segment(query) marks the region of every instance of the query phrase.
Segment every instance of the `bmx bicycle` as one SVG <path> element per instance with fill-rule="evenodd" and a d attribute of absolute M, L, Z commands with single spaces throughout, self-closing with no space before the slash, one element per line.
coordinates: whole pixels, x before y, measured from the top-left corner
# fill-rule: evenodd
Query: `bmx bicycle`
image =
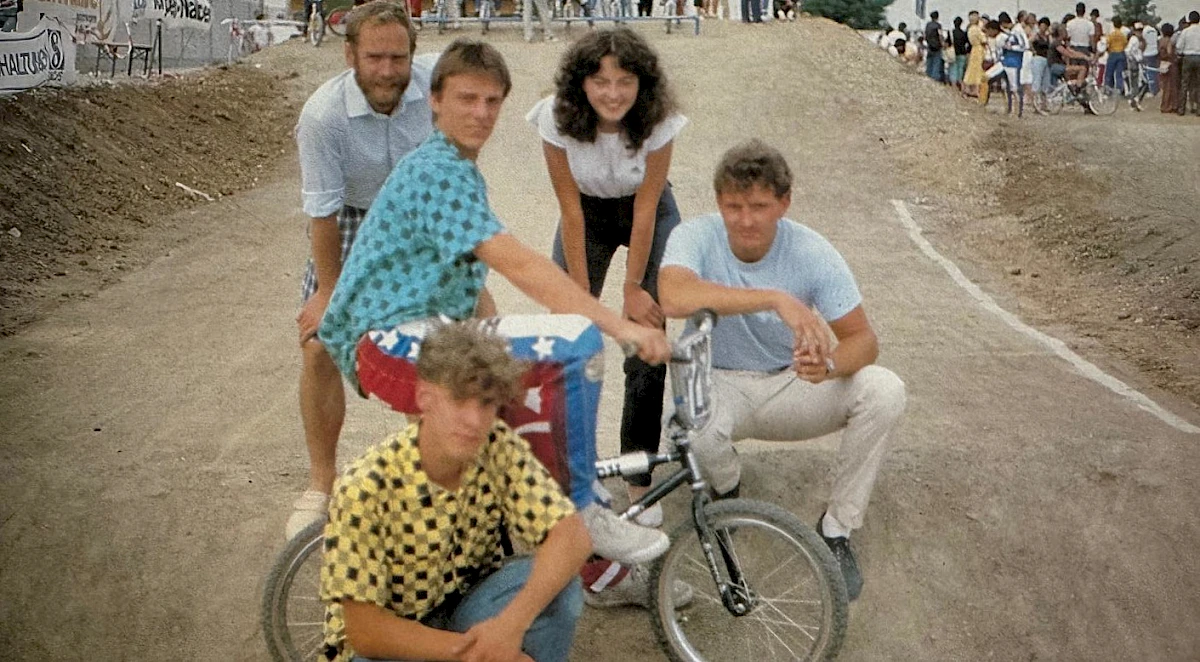
<path fill-rule="evenodd" d="M 1075 86 L 1066 78 L 1060 79 L 1054 87 L 1045 95 L 1044 104 L 1044 110 L 1052 115 L 1056 115 L 1067 105 L 1077 104 L 1087 112 L 1098 115 L 1109 115 L 1115 112 L 1117 107 L 1115 91 L 1098 85 L 1095 81 L 1095 66 L 1090 66 L 1082 85 Z"/>
<path fill-rule="evenodd" d="M 671 449 L 655 454 L 637 452 L 596 461 L 597 478 L 646 474 L 662 464 L 677 468 L 620 516 L 633 518 L 683 485 L 691 487 L 690 521 L 681 522 L 671 533 L 669 550 L 652 564 L 650 617 L 657 637 L 670 659 L 679 662 L 830 660 L 840 650 L 848 620 L 848 598 L 839 565 L 821 538 L 795 515 L 773 504 L 744 498 L 713 500 L 691 445 L 692 434 L 705 423 L 711 412 L 711 333 L 716 317 L 706 310 L 694 315 L 682 337 L 673 345 L 670 372 L 675 412 L 667 426 Z M 270 571 L 262 600 L 262 626 L 272 658 L 280 662 L 316 659 L 323 643 L 324 608 L 318 597 L 324 522 L 316 522 L 289 542 Z M 694 598 L 687 606 L 676 607 L 671 594 L 676 580 L 692 586 Z"/>

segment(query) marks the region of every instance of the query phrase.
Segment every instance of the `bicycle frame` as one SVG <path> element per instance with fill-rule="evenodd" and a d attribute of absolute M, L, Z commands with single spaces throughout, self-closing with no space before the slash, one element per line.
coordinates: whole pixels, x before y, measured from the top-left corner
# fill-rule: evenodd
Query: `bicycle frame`
<path fill-rule="evenodd" d="M 672 450 L 662 453 L 635 452 L 596 462 L 597 478 L 646 474 L 662 464 L 678 464 L 680 468 L 632 504 L 620 517 L 627 520 L 637 516 L 685 483 L 689 485 L 692 493 L 692 519 L 712 578 L 719 591 L 724 606 L 736 617 L 749 613 L 752 607 L 752 595 L 745 587 L 741 571 L 731 551 L 733 543 L 724 532 L 713 532 L 703 511 L 713 500 L 691 445 L 691 434 L 706 423 L 711 413 L 711 332 L 717 318 L 711 310 L 701 310 L 692 317 L 693 330 L 673 345 L 670 370 L 675 411 L 668 424 L 668 436 L 672 442 Z M 719 564 L 716 555 L 717 548 L 721 551 L 723 563 Z M 729 579 L 722 578 L 722 566 Z"/>

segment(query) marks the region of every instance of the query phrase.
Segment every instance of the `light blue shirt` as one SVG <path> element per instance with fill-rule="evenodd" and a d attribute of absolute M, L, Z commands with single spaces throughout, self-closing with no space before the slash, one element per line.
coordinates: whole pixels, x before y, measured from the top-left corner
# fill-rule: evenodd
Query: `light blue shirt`
<path fill-rule="evenodd" d="M 344 206 L 368 209 L 379 190 L 399 160 L 418 146 L 433 132 L 432 115 L 429 104 L 431 72 L 439 54 L 426 54 L 413 59 L 410 82 L 397 107 L 389 116 L 377 113 L 370 106 L 356 80 L 352 69 L 339 74 L 322 85 L 305 103 L 295 130 L 300 162 L 303 211 L 310 217 L 319 218 L 336 214 Z"/>
<path fill-rule="evenodd" d="M 742 262 L 732 253 L 723 219 L 719 214 L 711 214 L 681 223 L 671 232 L 660 267 L 677 266 L 686 268 L 704 280 L 731 287 L 781 290 L 814 308 L 828 321 L 836 321 L 861 305 L 862 298 L 850 269 L 841 255 L 823 236 L 801 224 L 786 218 L 779 220 L 776 237 L 766 255 L 755 263 Z M 773 372 L 791 366 L 794 341 L 792 332 L 773 310 L 722 318 L 713 330 L 713 366 L 720 369 Z"/>

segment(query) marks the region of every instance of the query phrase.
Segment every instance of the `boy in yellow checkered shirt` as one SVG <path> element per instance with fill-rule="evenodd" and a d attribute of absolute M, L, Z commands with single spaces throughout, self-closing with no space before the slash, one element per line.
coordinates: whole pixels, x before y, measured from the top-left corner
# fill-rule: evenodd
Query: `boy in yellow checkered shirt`
<path fill-rule="evenodd" d="M 566 660 L 582 605 L 578 572 L 591 552 L 588 534 L 575 508 L 521 438 L 496 416 L 499 408 L 518 394 L 523 367 L 506 353 L 505 342 L 466 322 L 446 325 L 426 338 L 418 362 L 417 399 L 423 413 L 419 420 L 364 454 L 337 483 L 332 500 L 321 577 L 321 598 L 329 604 L 325 632 L 325 658 L 342 662 L 367 659 L 442 660 L 517 662 Z M 502 559 L 501 529 L 533 556 Z"/>

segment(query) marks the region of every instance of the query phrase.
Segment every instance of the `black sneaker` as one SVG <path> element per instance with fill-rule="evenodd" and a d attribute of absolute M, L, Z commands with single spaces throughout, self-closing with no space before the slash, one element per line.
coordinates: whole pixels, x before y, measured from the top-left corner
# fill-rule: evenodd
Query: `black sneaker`
<path fill-rule="evenodd" d="M 837 537 L 831 538 L 824 535 L 822 529 L 824 515 L 823 513 L 817 524 L 816 530 L 830 549 L 837 560 L 843 574 L 849 600 L 854 602 L 859 596 L 864 583 L 848 538 L 844 537 Z"/>

